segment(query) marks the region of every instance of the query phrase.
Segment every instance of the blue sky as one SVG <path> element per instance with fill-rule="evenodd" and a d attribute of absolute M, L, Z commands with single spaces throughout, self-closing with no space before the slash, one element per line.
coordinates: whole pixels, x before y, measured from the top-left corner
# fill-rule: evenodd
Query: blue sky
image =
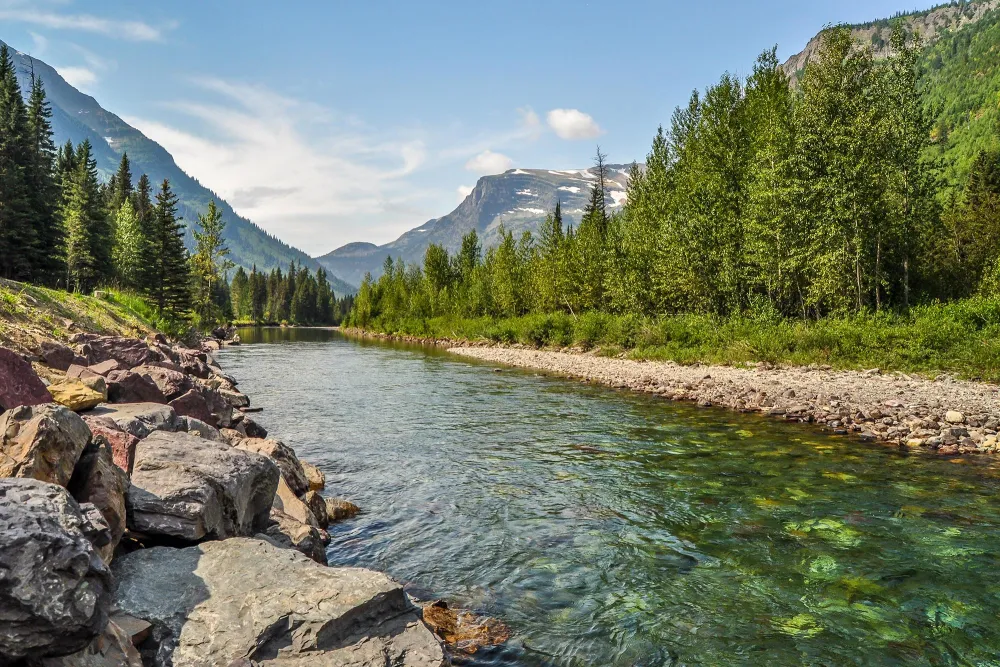
<path fill-rule="evenodd" d="M 657 125 L 668 122 L 673 109 L 726 71 L 745 74 L 759 52 L 777 43 L 782 60 L 795 53 L 825 24 L 876 19 L 919 7 L 892 0 L 737 0 L 576 2 L 566 0 L 450 1 L 334 1 L 194 0 L 154 3 L 69 0 L 0 0 L 0 39 L 51 64 L 73 84 L 165 146 L 183 168 L 270 232 L 316 256 L 351 241 L 384 242 L 455 207 L 480 176 L 514 167 L 559 169 L 587 167 L 598 143 L 614 163 L 644 159 Z"/>

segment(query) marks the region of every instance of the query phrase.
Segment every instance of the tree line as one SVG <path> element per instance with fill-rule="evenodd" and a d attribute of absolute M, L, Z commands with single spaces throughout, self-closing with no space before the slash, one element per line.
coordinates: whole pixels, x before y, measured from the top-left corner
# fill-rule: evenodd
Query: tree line
<path fill-rule="evenodd" d="M 87 139 L 75 146 L 70 141 L 58 148 L 54 145 L 51 110 L 40 78 L 31 73 L 29 94 L 25 100 L 9 48 L 0 45 L 0 277 L 86 293 L 100 287 L 115 287 L 145 296 L 163 320 L 209 326 L 234 317 L 228 274 L 232 267 L 223 236 L 225 222 L 214 200 L 191 228 L 196 248 L 190 254 L 185 245 L 186 224 L 178 213 L 178 200 L 166 179 L 155 188 L 145 173 L 134 181 L 128 154 L 122 156 L 117 172 L 106 182 L 101 181 L 91 143 Z M 281 318 L 300 323 L 331 323 L 338 308 L 324 272 L 306 278 L 292 267 L 288 275 L 308 288 L 311 304 Z"/>
<path fill-rule="evenodd" d="M 980 153 L 965 184 L 944 183 L 933 142 L 932 123 L 920 86 L 919 40 L 894 28 L 889 58 L 877 59 L 871 46 L 858 45 L 845 26 L 826 30 L 818 56 L 793 83 L 781 68 L 774 48 L 760 55 L 746 79 L 729 74 L 676 110 L 668 128 L 659 128 L 645 166 L 632 165 L 626 206 L 612 214 L 606 203 L 606 160 L 598 149 L 591 197 L 578 226 L 564 226 L 559 203 L 535 236 L 527 231 L 518 238 L 501 226 L 499 244 L 483 253 L 476 231 L 469 232 L 454 256 L 438 245 L 428 247 L 421 267 L 387 259 L 381 278 L 363 280 L 350 318 L 353 325 L 395 328 L 403 321 L 444 315 L 510 317 L 533 313 L 599 311 L 650 316 L 678 313 L 701 313 L 726 316 L 754 313 L 810 319 L 861 312 L 904 311 L 914 304 L 1000 293 L 1000 154 Z"/>
<path fill-rule="evenodd" d="M 254 323 L 339 324 L 350 311 L 354 299 L 349 294 L 339 300 L 331 289 L 326 271 L 320 267 L 314 276 L 304 265 L 296 268 L 294 261 L 284 274 L 279 267 L 269 273 L 261 272 L 254 266 L 248 274 L 242 267 L 238 267 L 233 277 L 230 289 L 233 316 L 237 321 Z"/>

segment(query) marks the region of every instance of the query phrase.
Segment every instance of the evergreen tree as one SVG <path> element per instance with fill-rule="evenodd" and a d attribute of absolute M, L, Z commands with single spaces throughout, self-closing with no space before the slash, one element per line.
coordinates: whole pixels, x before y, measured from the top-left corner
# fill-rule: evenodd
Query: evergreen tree
<path fill-rule="evenodd" d="M 64 275 L 64 234 L 58 216 L 59 190 L 55 179 L 56 155 L 51 120 L 52 113 L 40 78 L 32 76 L 32 86 L 27 109 L 27 131 L 29 155 L 26 173 L 29 201 L 29 207 L 35 233 L 35 244 L 32 250 L 32 276 L 34 280 L 47 284 L 56 284 Z"/>
<path fill-rule="evenodd" d="M 149 243 L 151 262 L 147 291 L 156 306 L 158 313 L 176 319 L 182 317 L 190 308 L 189 276 L 187 251 L 184 245 L 184 225 L 177 211 L 177 198 L 170 189 L 169 180 L 164 180 L 156 197 L 152 223 L 152 233 Z"/>
<path fill-rule="evenodd" d="M 66 231 L 66 257 L 67 285 L 77 291 L 89 291 L 98 285 L 113 279 L 112 250 L 113 240 L 110 235 L 110 227 L 101 197 L 96 164 L 93 158 L 89 141 L 85 140 L 77 147 L 73 161 L 74 169 L 64 177 L 61 215 L 63 227 Z"/>
<path fill-rule="evenodd" d="M 250 283 L 250 279 L 242 266 L 239 266 L 234 274 L 230 288 L 231 300 L 233 316 L 236 320 L 245 320 L 250 318 L 252 305 L 251 300 Z"/>
<path fill-rule="evenodd" d="M 111 211 L 116 212 L 120 210 L 125 201 L 131 198 L 134 192 L 130 162 L 127 153 L 123 153 L 117 172 L 110 181 L 108 191 L 109 207 Z"/>
<path fill-rule="evenodd" d="M 26 169 L 29 162 L 29 144 L 27 114 L 12 57 L 6 45 L 0 45 L 0 203 L 0 276 L 22 280 L 30 278 L 32 268 L 33 250 L 38 246 L 32 224 L 32 206 Z"/>

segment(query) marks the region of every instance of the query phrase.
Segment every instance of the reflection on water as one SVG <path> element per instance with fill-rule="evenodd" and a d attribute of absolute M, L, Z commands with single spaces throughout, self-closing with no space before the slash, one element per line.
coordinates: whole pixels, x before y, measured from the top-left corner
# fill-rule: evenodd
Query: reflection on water
<path fill-rule="evenodd" d="M 327 473 L 330 493 L 349 497 L 365 510 L 358 519 L 334 527 L 330 564 L 381 568 L 421 589 L 503 618 L 518 632 L 506 647 L 477 654 L 475 665 L 1000 665 L 1000 511 L 996 470 L 991 464 L 922 458 L 752 416 L 696 408 L 515 370 L 495 375 L 490 367 L 419 348 L 350 340 L 328 330 L 270 329 L 242 340 L 285 344 L 236 347 L 222 352 L 223 364 L 263 411 L 259 421 Z"/>

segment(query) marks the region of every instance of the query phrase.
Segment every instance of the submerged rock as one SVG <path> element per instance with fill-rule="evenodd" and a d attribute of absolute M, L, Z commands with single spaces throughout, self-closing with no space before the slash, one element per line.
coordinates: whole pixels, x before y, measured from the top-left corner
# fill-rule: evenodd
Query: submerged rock
<path fill-rule="evenodd" d="M 65 655 L 84 649 L 105 627 L 112 595 L 111 574 L 86 536 L 96 529 L 87 522 L 79 506 L 61 486 L 28 479 L 0 479 L 0 591 L 0 664 L 23 658 L 40 658 Z"/>
<path fill-rule="evenodd" d="M 439 667 L 446 663 L 441 643 L 423 623 L 399 584 L 386 575 L 362 569 L 326 568 L 295 551 L 279 548 L 262 540 L 236 538 L 177 550 L 160 547 L 133 552 L 118 559 L 113 567 L 119 583 L 115 603 L 124 613 L 153 623 L 152 637 L 140 647 L 148 664 L 157 667 L 225 667 L 240 659 L 246 664 L 322 667 Z"/>
<path fill-rule="evenodd" d="M 352 518 L 360 512 L 360 508 L 352 502 L 339 498 L 325 498 L 327 513 L 329 522 L 332 523 Z"/>
<path fill-rule="evenodd" d="M 184 433 L 156 432 L 138 444 L 127 503 L 130 529 L 155 537 L 170 538 L 189 542 L 254 534 L 265 529 L 279 479 L 278 468 L 266 457 Z"/>
<path fill-rule="evenodd" d="M 494 618 L 478 615 L 466 610 L 453 610 L 441 599 L 423 607 L 423 621 L 453 649 L 468 654 L 475 654 L 480 648 L 501 645 L 511 637 L 511 630 L 507 625 Z"/>
<path fill-rule="evenodd" d="M 55 404 L 48 404 L 31 407 L 18 407 L 0 415 L 0 477 L 12 477 L 31 478 L 64 486 L 70 481 L 75 466 L 85 448 L 91 439 L 91 433 L 85 422 L 71 410 Z"/>

